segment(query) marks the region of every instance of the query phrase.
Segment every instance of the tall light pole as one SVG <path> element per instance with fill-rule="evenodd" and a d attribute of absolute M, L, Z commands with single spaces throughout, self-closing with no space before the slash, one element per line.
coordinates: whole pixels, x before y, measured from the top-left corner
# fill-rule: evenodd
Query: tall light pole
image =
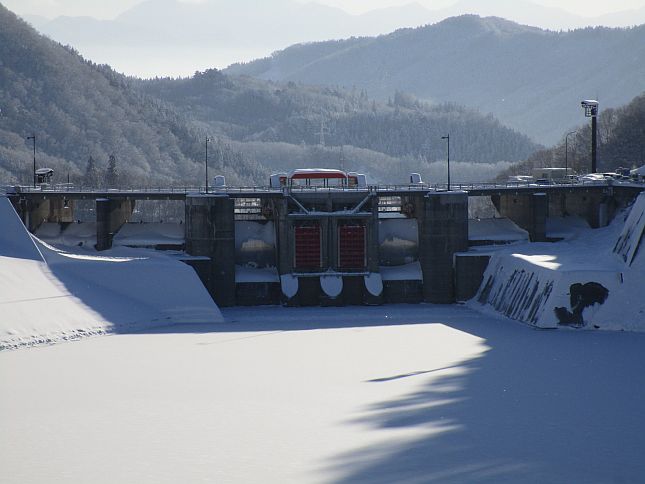
<path fill-rule="evenodd" d="M 572 132 L 567 133 L 565 137 L 565 179 L 568 175 L 568 138 L 569 136 L 577 133 L 576 131 L 572 131 Z"/>
<path fill-rule="evenodd" d="M 597 120 L 599 105 L 598 101 L 594 100 L 585 100 L 581 102 L 581 104 L 585 111 L 585 117 L 591 117 L 592 122 L 592 126 L 591 167 L 591 173 L 597 173 Z"/>
<path fill-rule="evenodd" d="M 450 191 L 450 136 L 449 134 L 440 138 L 443 139 L 447 140 L 447 171 L 448 169 L 447 176 L 447 190 Z"/>
<path fill-rule="evenodd" d="M 33 142 L 33 185 L 35 189 L 37 183 L 36 174 L 36 137 L 35 132 L 33 135 L 26 138 L 28 140 L 32 140 Z"/>
<path fill-rule="evenodd" d="M 207 136 L 205 139 L 205 190 L 207 194 L 208 192 L 208 143 L 213 140 L 211 138 Z"/>

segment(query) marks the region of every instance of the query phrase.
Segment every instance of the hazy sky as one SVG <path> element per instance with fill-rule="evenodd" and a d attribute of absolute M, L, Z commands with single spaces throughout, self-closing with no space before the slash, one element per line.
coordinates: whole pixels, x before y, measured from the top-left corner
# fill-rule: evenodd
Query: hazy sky
<path fill-rule="evenodd" d="M 2 0 L 3 4 L 11 10 L 19 14 L 34 14 L 52 18 L 61 15 L 80 16 L 84 15 L 107 19 L 115 16 L 144 0 Z M 582 16 L 594 16 L 606 13 L 637 8 L 645 6 L 645 0 L 533 0 L 533 3 L 561 8 Z M 317 2 L 341 8 L 352 13 L 359 13 L 378 8 L 411 3 L 415 0 L 317 0 Z M 416 0 L 421 4 L 430 9 L 442 8 L 454 4 L 457 0 Z M 198 3 L 205 0 L 181 0 L 187 2 Z M 262 0 L 268 4 L 274 0 Z M 296 0 L 305 3 L 310 0 Z M 483 4 L 488 0 L 480 0 Z M 227 0 L 233 3 L 237 0 Z"/>

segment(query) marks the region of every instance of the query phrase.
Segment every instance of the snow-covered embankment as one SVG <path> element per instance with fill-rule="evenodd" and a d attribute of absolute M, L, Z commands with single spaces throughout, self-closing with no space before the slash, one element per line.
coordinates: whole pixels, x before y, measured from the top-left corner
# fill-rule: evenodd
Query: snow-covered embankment
<path fill-rule="evenodd" d="M 563 325 L 601 329 L 645 330 L 645 252 L 642 248 L 645 225 L 645 192 L 636 199 L 626 215 L 619 215 L 608 228 L 581 230 L 571 239 L 556 243 L 527 244 L 498 251 L 493 254 L 477 296 L 470 303 L 471 307 L 486 311 L 496 312 L 541 328 L 553 328 Z"/>
<path fill-rule="evenodd" d="M 78 248 L 72 252 L 48 245 L 29 235 L 7 198 L 0 198 L 0 219 L 3 229 L 0 233 L 0 349 L 68 340 L 88 335 L 140 329 L 144 327 L 180 323 L 213 323 L 222 321 L 221 313 L 191 268 L 176 260 L 153 251 L 119 248 L 97 254 L 94 250 Z"/>

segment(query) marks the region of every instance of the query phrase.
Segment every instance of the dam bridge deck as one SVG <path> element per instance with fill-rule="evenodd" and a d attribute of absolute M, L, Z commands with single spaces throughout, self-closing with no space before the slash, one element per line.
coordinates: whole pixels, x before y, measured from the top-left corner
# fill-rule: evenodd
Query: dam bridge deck
<path fill-rule="evenodd" d="M 270 198 L 279 197 L 284 194 L 294 195 L 312 193 L 326 194 L 355 193 L 370 193 L 385 197 L 400 196 L 425 193 L 446 192 L 448 188 L 445 184 L 409 184 L 405 185 L 369 185 L 365 187 L 355 187 L 329 188 L 312 186 L 308 187 L 294 187 L 272 188 L 264 186 L 212 187 L 206 192 L 205 187 L 164 187 L 121 189 L 104 189 L 63 186 L 34 187 L 24 186 L 4 188 L 6 195 L 40 199 L 63 198 L 79 200 L 90 200 L 104 198 L 119 200 L 184 200 L 188 196 L 194 196 L 202 194 L 215 195 L 226 195 L 232 198 Z M 607 181 L 582 181 L 573 183 L 544 185 L 524 182 L 450 184 L 451 191 L 464 191 L 470 196 L 483 196 L 520 194 L 576 192 L 619 189 L 637 193 L 645 189 L 642 183 Z"/>

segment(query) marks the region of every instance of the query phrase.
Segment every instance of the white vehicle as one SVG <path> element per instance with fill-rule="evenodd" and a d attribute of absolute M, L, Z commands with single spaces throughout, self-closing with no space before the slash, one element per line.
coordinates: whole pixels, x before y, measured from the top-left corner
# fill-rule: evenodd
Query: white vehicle
<path fill-rule="evenodd" d="M 213 178 L 212 185 L 215 188 L 222 188 L 226 186 L 225 176 L 222 175 L 218 175 Z"/>
<path fill-rule="evenodd" d="M 534 177 L 530 175 L 516 175 L 512 176 L 509 176 L 508 181 L 510 183 L 531 183 L 534 181 Z"/>
<path fill-rule="evenodd" d="M 542 168 L 533 168 L 533 177 L 536 181 L 539 180 L 547 180 L 549 183 L 555 180 L 560 180 L 564 179 L 566 175 L 568 170 L 564 168 L 560 167 L 546 167 Z"/>
<path fill-rule="evenodd" d="M 423 181 L 420 174 L 418 173 L 410 173 L 410 178 L 409 176 L 410 181 L 410 185 L 417 185 L 422 186 L 426 185 Z"/>

